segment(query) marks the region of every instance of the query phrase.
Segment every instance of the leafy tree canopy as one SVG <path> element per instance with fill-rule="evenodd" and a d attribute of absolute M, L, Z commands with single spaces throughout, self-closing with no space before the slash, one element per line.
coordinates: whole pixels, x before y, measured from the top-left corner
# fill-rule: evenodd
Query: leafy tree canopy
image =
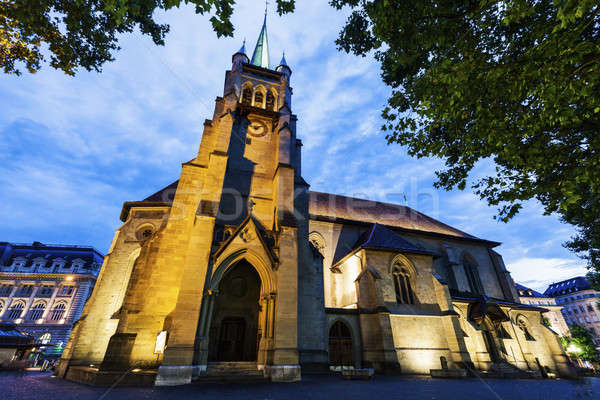
<path fill-rule="evenodd" d="M 118 34 L 131 32 L 137 27 L 142 34 L 150 36 L 155 44 L 162 45 L 170 26 L 157 23 L 154 19 L 154 15 L 157 10 L 169 10 L 182 4 L 193 4 L 197 14 L 211 14 L 210 21 L 217 36 L 232 36 L 234 29 L 231 20 L 235 0 L 1 0 L 0 5 L 0 66 L 5 73 L 20 74 L 19 64 L 23 64 L 30 73 L 38 71 L 45 60 L 45 47 L 49 50 L 51 66 L 73 76 L 79 67 L 89 70 L 100 71 L 103 64 L 114 59 L 114 54 L 118 49 Z M 294 0 L 277 0 L 277 10 L 280 15 L 294 10 Z"/>
<path fill-rule="evenodd" d="M 600 353 L 596 349 L 593 340 L 593 335 L 591 331 L 585 327 L 580 325 L 570 327 L 571 337 L 562 337 L 561 340 L 563 345 L 568 352 L 572 351 L 568 349 L 578 349 L 573 354 L 579 358 L 586 361 L 596 362 L 600 361 Z"/>
<path fill-rule="evenodd" d="M 445 159 L 445 169 L 437 172 L 436 187 L 465 189 L 471 171 L 483 160 L 494 161 L 495 172 L 472 182 L 472 189 L 491 205 L 498 206 L 498 218 L 506 223 L 521 209 L 523 201 L 536 198 L 543 206 L 546 214 L 558 213 L 564 221 L 577 226 L 579 234 L 566 246 L 587 258 L 590 266 L 600 267 L 600 6 L 597 0 L 471 0 L 467 1 L 411 0 L 330 0 L 334 7 L 350 6 L 352 12 L 337 41 L 339 48 L 363 56 L 373 53 L 381 63 L 383 81 L 394 89 L 383 112 L 387 142 L 406 145 L 411 155 L 418 157 L 436 156 Z"/>

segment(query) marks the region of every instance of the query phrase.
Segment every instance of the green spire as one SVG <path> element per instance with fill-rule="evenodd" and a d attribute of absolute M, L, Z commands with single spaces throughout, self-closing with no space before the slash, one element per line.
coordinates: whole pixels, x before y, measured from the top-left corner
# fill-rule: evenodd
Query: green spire
<path fill-rule="evenodd" d="M 266 11 L 265 13 L 264 22 L 253 54 L 251 64 L 265 68 L 270 68 L 270 63 L 268 45 L 267 31 L 266 24 Z"/>

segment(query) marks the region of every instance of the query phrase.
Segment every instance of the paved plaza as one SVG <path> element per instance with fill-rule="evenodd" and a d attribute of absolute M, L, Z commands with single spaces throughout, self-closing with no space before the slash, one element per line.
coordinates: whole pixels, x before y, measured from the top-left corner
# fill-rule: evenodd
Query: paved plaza
<path fill-rule="evenodd" d="M 600 399 L 600 378 L 587 378 L 576 381 L 558 380 L 554 381 L 542 380 L 509 380 L 487 379 L 443 380 L 424 378 L 389 376 L 377 376 L 371 381 L 344 381 L 338 376 L 305 376 L 301 382 L 294 383 L 218 384 L 196 384 L 173 387 L 112 388 L 94 387 L 53 378 L 49 373 L 29 373 L 23 376 L 12 373 L 0 373 L 0 400 L 132 400 L 243 399 L 271 400 L 316 399 L 338 400 L 365 399 L 385 400 L 394 399 L 415 399 L 460 400 L 464 399 L 491 400 L 553 400 Z"/>

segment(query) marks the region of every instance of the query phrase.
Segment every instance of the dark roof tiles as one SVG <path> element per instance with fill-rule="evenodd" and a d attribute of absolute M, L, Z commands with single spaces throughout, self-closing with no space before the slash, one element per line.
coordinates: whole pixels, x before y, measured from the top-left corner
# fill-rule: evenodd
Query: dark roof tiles
<path fill-rule="evenodd" d="M 370 231 L 365 232 L 358 240 L 354 247 L 359 248 L 360 247 L 370 249 L 388 250 L 406 252 L 426 254 L 435 254 L 424 249 L 417 247 L 406 240 L 396 233 L 377 223 L 375 223 Z"/>
<path fill-rule="evenodd" d="M 585 290 L 592 288 L 589 282 L 585 276 L 579 276 L 581 277 L 576 277 L 556 283 L 552 283 L 546 290 L 544 294 L 548 296 L 553 297 Z"/>
<path fill-rule="evenodd" d="M 515 286 L 520 297 L 530 297 L 543 298 L 547 298 L 550 297 L 546 295 L 534 290 L 522 285 L 518 283 L 515 283 Z"/>

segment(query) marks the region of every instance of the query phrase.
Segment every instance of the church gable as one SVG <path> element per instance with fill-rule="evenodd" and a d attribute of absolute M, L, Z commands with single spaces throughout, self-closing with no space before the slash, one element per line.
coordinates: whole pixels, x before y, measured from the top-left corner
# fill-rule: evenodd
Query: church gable
<path fill-rule="evenodd" d="M 251 249 L 265 257 L 265 260 L 269 260 L 273 268 L 276 269 L 279 261 L 275 250 L 275 239 L 274 234 L 267 232 L 260 222 L 253 216 L 249 215 L 236 229 L 229 238 L 225 240 L 213 254 L 213 259 L 217 260 L 225 258 L 230 254 L 241 249 Z"/>

